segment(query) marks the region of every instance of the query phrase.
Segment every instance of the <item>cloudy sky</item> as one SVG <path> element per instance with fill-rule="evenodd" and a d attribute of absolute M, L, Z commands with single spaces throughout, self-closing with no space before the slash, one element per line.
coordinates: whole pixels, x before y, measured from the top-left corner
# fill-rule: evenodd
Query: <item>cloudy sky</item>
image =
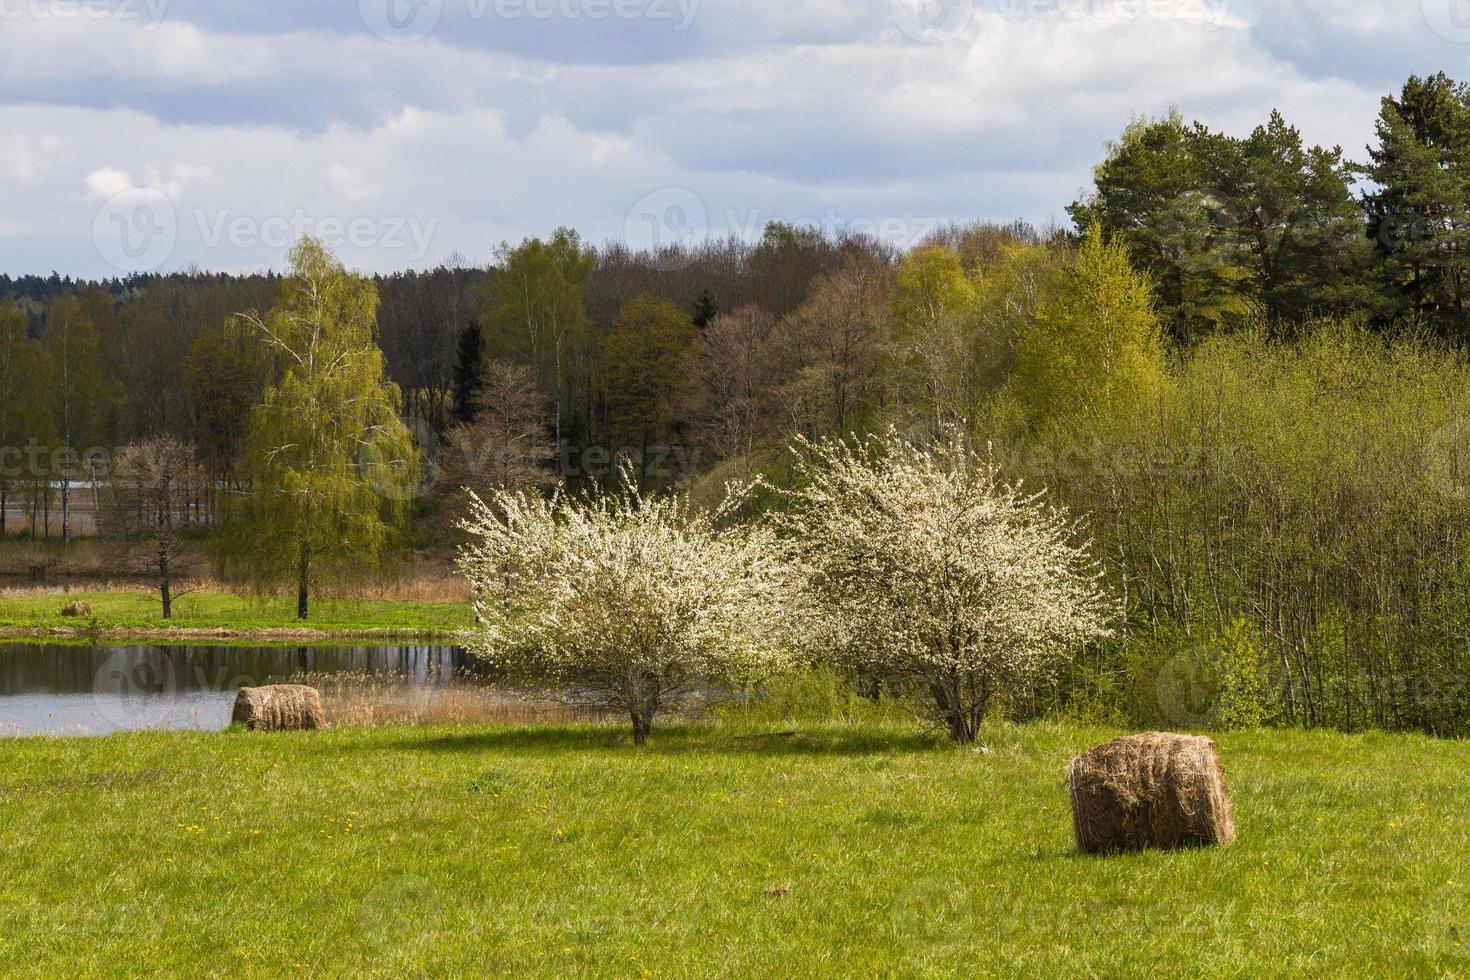
<path fill-rule="evenodd" d="M 148 268 L 255 269 L 280 265 L 290 240 L 303 231 L 327 237 L 350 264 L 376 271 L 436 265 L 454 252 L 481 264 L 496 244 L 572 224 L 592 240 L 623 239 L 639 244 L 722 233 L 753 234 L 770 218 L 878 233 L 903 245 L 945 218 L 1061 219 L 1109 140 L 1137 113 L 1159 113 L 1171 105 L 1222 130 L 1244 134 L 1276 106 L 1314 142 L 1341 145 L 1361 159 L 1379 99 L 1409 76 L 1443 69 L 1470 79 L 1470 0 L 0 0 L 0 272 L 95 276 Z"/>

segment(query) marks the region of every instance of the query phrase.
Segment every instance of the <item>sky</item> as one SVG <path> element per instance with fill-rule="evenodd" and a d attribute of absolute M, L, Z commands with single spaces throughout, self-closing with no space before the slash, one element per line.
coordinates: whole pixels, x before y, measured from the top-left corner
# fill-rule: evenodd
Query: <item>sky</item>
<path fill-rule="evenodd" d="M 636 246 L 730 234 L 753 237 L 768 220 L 788 220 L 831 233 L 867 231 L 906 248 L 945 220 L 1066 221 L 1064 208 L 1089 186 L 1091 168 L 1132 117 L 1179 108 L 1185 117 L 1242 136 L 1278 107 L 1310 142 L 1342 146 L 1350 158 L 1363 159 L 1380 101 L 1413 73 L 1470 77 L 1470 0 L 0 0 L 0 272 L 94 277 L 187 267 L 233 272 L 282 267 L 291 242 L 305 232 L 325 239 L 349 265 L 371 272 L 490 261 L 496 245 L 572 225 L 593 243 L 620 239 Z"/>

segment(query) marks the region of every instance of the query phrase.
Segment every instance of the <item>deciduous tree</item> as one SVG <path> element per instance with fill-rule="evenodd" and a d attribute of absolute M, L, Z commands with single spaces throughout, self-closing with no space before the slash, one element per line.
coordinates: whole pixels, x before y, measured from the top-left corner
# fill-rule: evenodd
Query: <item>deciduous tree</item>
<path fill-rule="evenodd" d="M 808 605 L 815 610 L 806 640 L 819 653 L 860 670 L 889 678 L 920 696 L 957 743 L 972 742 L 996 697 L 1017 694 L 1054 671 L 1076 646 L 1107 634 L 1110 610 L 1090 560 L 1066 514 L 1045 505 L 1040 497 L 1000 482 L 987 458 L 972 451 L 954 434 L 929 446 L 910 443 L 891 430 L 856 444 L 835 440 L 795 444 L 796 489 L 786 492 L 789 509 L 774 512 L 770 520 L 792 548 L 794 563 L 810 570 Z"/>
<path fill-rule="evenodd" d="M 263 403 L 252 412 L 245 445 L 249 491 L 243 496 L 239 526 L 243 553 L 254 568 L 268 576 L 288 576 L 297 588 L 299 619 L 308 618 L 310 589 L 323 573 L 375 561 L 404 521 L 418 482 L 418 456 L 409 433 L 399 416 L 401 405 L 397 387 L 384 379 L 382 354 L 374 340 L 376 291 L 370 279 L 350 272 L 317 241 L 305 237 L 293 250 L 280 301 L 265 319 L 246 314 L 282 367 L 281 376 L 264 393 Z"/>
<path fill-rule="evenodd" d="M 619 490 L 591 488 L 585 499 L 499 491 L 483 502 L 473 498 L 473 516 L 463 525 L 474 541 L 461 553 L 460 565 L 473 585 L 479 634 L 474 647 L 479 656 L 519 680 L 548 684 L 555 695 L 582 704 L 621 711 L 631 719 L 635 744 L 645 743 L 657 714 L 677 707 L 703 689 L 750 684 L 792 664 L 794 642 L 782 619 L 792 596 L 791 573 L 765 531 L 721 528 L 715 515 L 694 511 L 681 496 L 644 497 L 625 468 Z"/>
<path fill-rule="evenodd" d="M 164 620 L 171 618 L 176 578 L 186 570 L 189 556 L 185 533 L 198 519 L 194 506 L 207 475 L 191 447 L 170 436 L 161 436 L 124 446 L 116 453 L 110 466 L 114 496 L 113 509 L 118 529 L 141 549 L 133 562 L 157 578 Z"/>

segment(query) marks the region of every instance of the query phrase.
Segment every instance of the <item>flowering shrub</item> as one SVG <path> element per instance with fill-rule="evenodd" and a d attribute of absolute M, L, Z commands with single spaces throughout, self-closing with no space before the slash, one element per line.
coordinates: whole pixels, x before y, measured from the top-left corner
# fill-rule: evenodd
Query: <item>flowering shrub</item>
<path fill-rule="evenodd" d="M 644 497 L 624 472 L 620 490 L 593 490 L 582 500 L 559 493 L 547 499 L 536 493 L 497 491 L 486 502 L 471 494 L 471 516 L 461 525 L 471 538 L 458 560 L 472 584 L 479 633 L 475 653 L 515 677 L 545 683 L 557 695 L 586 705 L 625 711 L 632 721 L 635 743 L 645 743 L 655 715 L 688 699 L 701 687 L 753 683 L 792 664 L 786 613 L 793 591 L 790 573 L 768 530 L 758 528 L 724 529 L 718 524 L 728 511 L 695 512 L 684 497 Z"/>
<path fill-rule="evenodd" d="M 794 447 L 797 489 L 784 493 L 788 507 L 770 520 L 790 547 L 792 563 L 804 569 L 808 602 L 815 609 L 804 637 L 815 652 L 839 663 L 895 680 L 916 691 L 958 743 L 972 742 L 994 696 L 1049 676 L 1072 647 L 1106 634 L 1110 609 L 1099 587 L 1099 577 L 1083 548 L 1073 544 L 1074 526 L 1064 513 L 1046 506 L 1039 497 L 999 481 L 988 458 L 976 454 L 955 436 L 924 447 L 904 440 L 893 430 L 858 443 L 800 440 Z"/>

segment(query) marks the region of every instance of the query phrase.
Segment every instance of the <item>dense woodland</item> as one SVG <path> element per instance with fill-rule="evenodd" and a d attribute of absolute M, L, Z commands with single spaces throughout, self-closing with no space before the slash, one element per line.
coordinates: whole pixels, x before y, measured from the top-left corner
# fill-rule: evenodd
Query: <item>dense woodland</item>
<path fill-rule="evenodd" d="M 1470 89 L 1441 75 L 1414 79 L 1383 102 L 1374 144 L 1360 163 L 1335 148 L 1312 147 L 1278 114 L 1241 139 L 1175 116 L 1136 120 L 1107 151 L 1090 190 L 1068 208 L 1072 230 L 956 223 L 905 253 L 865 237 L 834 238 L 773 222 L 758 242 L 723 240 L 647 253 L 587 244 L 571 229 L 499 248 L 489 268 L 441 268 L 377 278 L 374 336 L 422 462 L 407 544 L 447 551 L 464 488 L 603 481 L 625 459 L 648 491 L 688 487 L 698 499 L 731 476 L 788 480 L 788 441 L 896 427 L 915 438 L 963 430 L 1003 473 L 1069 507 L 1124 607 L 1122 640 L 1097 645 L 1061 684 L 1009 709 L 1020 715 L 1047 707 L 1161 723 L 1367 725 L 1470 732 L 1470 463 Z M 91 283 L 0 276 L 0 515 L 24 514 L 25 534 L 62 538 L 70 483 L 88 480 L 120 449 L 166 435 L 191 448 L 200 470 L 186 504 L 200 525 L 227 525 L 255 476 L 245 445 L 248 422 L 283 371 L 282 351 L 262 338 L 261 319 L 281 301 L 283 278 L 192 272 Z"/>

